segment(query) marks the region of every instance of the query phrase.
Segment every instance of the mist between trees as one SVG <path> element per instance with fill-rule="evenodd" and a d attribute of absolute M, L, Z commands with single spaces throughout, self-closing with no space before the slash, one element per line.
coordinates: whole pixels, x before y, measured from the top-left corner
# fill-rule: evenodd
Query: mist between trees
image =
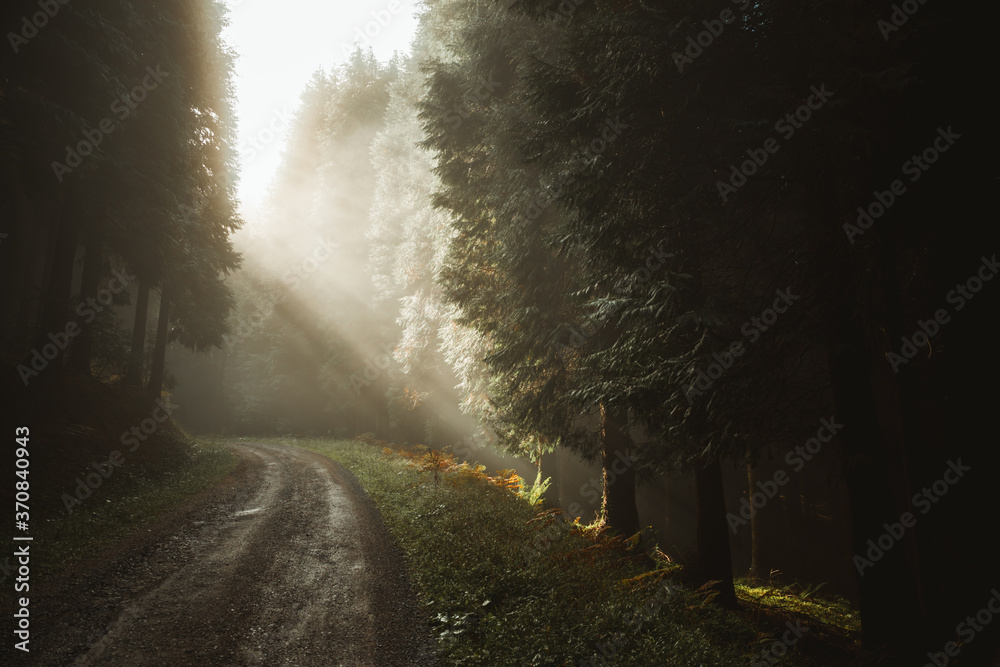
<path fill-rule="evenodd" d="M 358 47 L 337 67 L 317 71 L 299 99 L 250 141 L 247 156 L 281 135 L 285 151 L 262 205 L 238 210 L 232 54 L 220 44 L 225 8 L 211 0 L 143 7 L 99 0 L 93 21 L 66 4 L 0 60 L 4 84 L 0 115 L 5 170 L 0 274 L 5 282 L 0 342 L 18 392 L 77 373 L 183 405 L 173 417 L 191 430 L 246 435 L 330 435 L 441 449 L 472 438 L 490 445 L 466 454 L 550 484 L 545 503 L 629 536 L 642 529 L 725 605 L 737 605 L 733 577 L 775 571 L 843 593 L 860 608 L 866 647 L 912 646 L 914 637 L 939 639 L 994 584 L 995 558 L 978 542 L 998 501 L 963 482 L 860 575 L 853 560 L 901 516 L 922 484 L 960 456 L 990 470 L 995 367 L 996 266 L 991 232 L 996 124 L 979 122 L 979 92 L 958 82 L 974 66 L 966 51 L 988 43 L 953 29 L 971 19 L 942 2 L 873 8 L 839 3 L 735 2 L 706 9 L 688 3 L 436 0 L 423 6 L 411 52 L 384 62 Z M 390 26 L 398 6 L 390 2 L 356 31 L 362 44 Z M 107 304 L 100 290 L 115 270 L 135 276 Z M 136 107 L 118 125 L 103 124 L 114 100 Z M 80 323 L 71 310 L 93 299 L 103 307 Z M 6 25 L 15 31 L 28 10 L 20 6 Z M 74 56 L 79 47 L 93 57 L 86 67 Z M 74 172 L 52 174 L 57 157 Z"/>

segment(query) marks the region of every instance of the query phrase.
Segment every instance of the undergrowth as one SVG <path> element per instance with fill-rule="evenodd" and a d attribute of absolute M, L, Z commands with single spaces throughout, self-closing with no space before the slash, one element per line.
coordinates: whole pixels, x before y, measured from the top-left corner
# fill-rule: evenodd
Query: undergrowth
<path fill-rule="evenodd" d="M 194 495 L 212 486 L 232 471 L 236 464 L 236 456 L 227 448 L 209 441 L 201 441 L 177 453 L 172 459 L 140 464 L 128 464 L 114 471 L 106 486 L 98 489 L 78 503 L 68 504 L 73 511 L 68 511 L 63 507 L 36 523 L 35 538 L 47 547 L 39 551 L 36 562 L 41 573 L 58 572 L 73 563 L 106 549 L 113 543 L 149 523 Z M 72 486 L 64 490 L 72 494 Z"/>
<path fill-rule="evenodd" d="M 678 582 L 679 568 L 657 549 L 640 550 L 637 537 L 612 536 L 600 526 L 586 525 L 527 501 L 531 489 L 510 470 L 491 475 L 481 466 L 471 466 L 425 448 L 398 451 L 363 442 L 291 439 L 285 442 L 334 458 L 356 475 L 378 506 L 386 524 L 407 557 L 411 573 L 439 647 L 442 663 L 452 665 L 753 665 L 774 644 L 776 633 L 770 619 L 756 624 L 752 614 L 727 612 L 709 603 L 712 593 L 705 589 L 694 590 Z M 816 664 L 805 656 L 790 650 L 786 656 L 764 664 L 791 665 Z M 756 604 L 768 604 L 767 597 L 742 586 L 741 597 L 756 596 Z"/>

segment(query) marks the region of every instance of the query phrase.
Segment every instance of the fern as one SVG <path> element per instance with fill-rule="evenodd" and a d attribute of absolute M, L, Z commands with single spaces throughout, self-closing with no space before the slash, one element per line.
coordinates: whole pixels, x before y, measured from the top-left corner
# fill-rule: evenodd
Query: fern
<path fill-rule="evenodd" d="M 544 494 L 549 488 L 551 481 L 550 477 L 543 479 L 542 478 L 540 469 L 537 474 L 534 482 L 530 487 L 526 488 L 522 487 L 518 493 L 519 497 L 524 498 L 527 502 L 533 506 L 537 506 L 542 502 Z"/>

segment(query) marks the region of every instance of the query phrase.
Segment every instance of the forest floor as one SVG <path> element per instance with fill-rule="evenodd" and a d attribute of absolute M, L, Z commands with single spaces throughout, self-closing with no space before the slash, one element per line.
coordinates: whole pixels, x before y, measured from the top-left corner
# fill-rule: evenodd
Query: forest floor
<path fill-rule="evenodd" d="M 282 445 L 231 444 L 240 462 L 223 481 L 162 516 L 111 549 L 91 557 L 32 587 L 32 652 L 2 664 L 135 666 L 142 665 L 434 665 L 432 642 L 410 589 L 402 561 L 370 500 L 350 473 L 328 458 Z"/>
<path fill-rule="evenodd" d="M 510 472 L 493 475 L 419 447 L 409 451 L 381 447 L 383 443 L 290 438 L 234 442 L 221 438 L 200 439 L 175 456 L 159 455 L 178 447 L 170 438 L 137 451 L 148 455 L 139 466 L 134 459 L 89 498 L 36 535 L 40 577 L 31 581 L 32 651 L 9 660 L 10 645 L 0 646 L 0 664 L 49 665 L 577 665 L 884 665 L 879 656 L 861 656 L 856 612 L 843 602 L 760 582 L 742 582 L 736 587 L 743 608 L 735 614 L 711 605 L 711 593 L 686 584 L 683 570 L 652 545 L 616 537 L 530 503 L 522 481 Z M 3 596 L 0 613 L 7 614 L 14 601 Z M 74 462 L 56 488 L 70 484 Z M 48 499 L 62 510 L 57 493 Z"/>
<path fill-rule="evenodd" d="M 803 590 L 756 582 L 739 582 L 740 610 L 732 613 L 711 604 L 712 593 L 688 581 L 683 567 L 673 562 L 651 542 L 612 536 L 600 527 L 583 524 L 529 502 L 530 489 L 510 471 L 488 471 L 482 466 L 469 466 L 417 445 L 409 450 L 387 447 L 388 443 L 289 438 L 281 442 L 318 452 L 337 460 L 356 475 L 381 511 L 383 520 L 405 554 L 417 593 L 435 634 L 443 665 L 650 665 L 886 665 L 883 655 L 862 655 L 857 612 L 843 600 L 816 595 L 816 589 Z"/>

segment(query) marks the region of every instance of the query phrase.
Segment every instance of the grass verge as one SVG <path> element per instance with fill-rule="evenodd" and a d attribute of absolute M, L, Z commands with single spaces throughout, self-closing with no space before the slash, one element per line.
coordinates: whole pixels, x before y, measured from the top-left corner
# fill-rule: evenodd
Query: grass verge
<path fill-rule="evenodd" d="M 515 492 L 523 489 L 514 476 L 488 477 L 482 468 L 459 465 L 433 452 L 400 454 L 359 442 L 289 439 L 281 442 L 314 451 L 336 460 L 356 475 L 378 506 L 386 524 L 408 558 L 412 578 L 438 641 L 442 662 L 451 665 L 747 665 L 763 659 L 783 630 L 767 619 L 755 623 L 751 613 L 728 613 L 709 604 L 709 595 L 674 582 L 678 569 L 665 559 L 635 551 L 627 541 L 532 506 Z M 790 651 L 763 664 L 803 665 L 814 664 L 807 656 Z"/>

